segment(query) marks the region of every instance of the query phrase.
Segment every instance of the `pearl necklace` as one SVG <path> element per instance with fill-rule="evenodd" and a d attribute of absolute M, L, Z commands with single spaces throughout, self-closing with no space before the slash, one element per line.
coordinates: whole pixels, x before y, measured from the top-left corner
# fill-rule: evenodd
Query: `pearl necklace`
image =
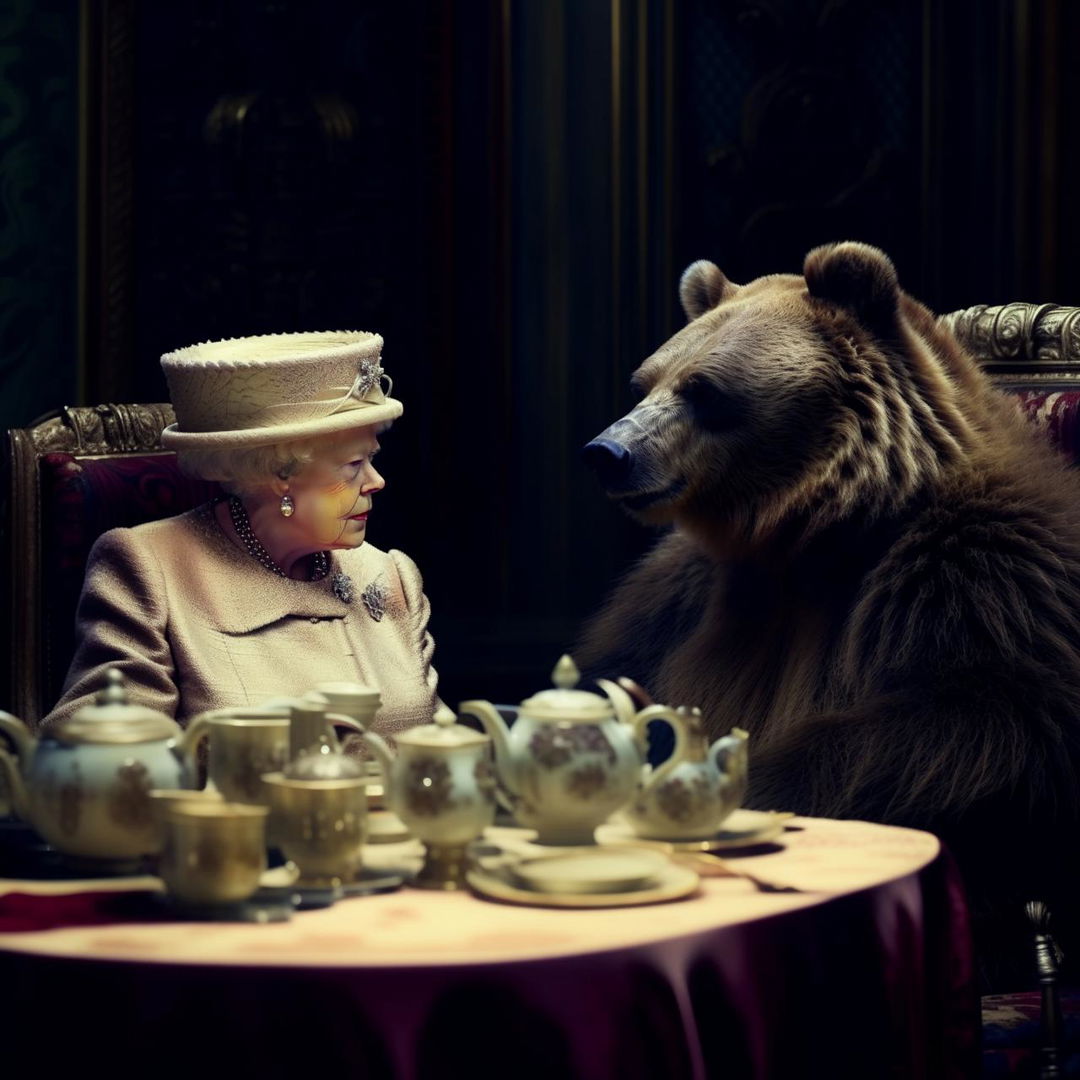
<path fill-rule="evenodd" d="M 278 576 L 285 578 L 289 576 L 276 564 L 254 533 L 242 502 L 236 495 L 228 497 L 229 512 L 233 526 L 248 553 L 265 568 Z M 315 556 L 309 581 L 318 581 L 326 577 L 330 568 L 330 557 L 327 551 L 317 551 Z"/>

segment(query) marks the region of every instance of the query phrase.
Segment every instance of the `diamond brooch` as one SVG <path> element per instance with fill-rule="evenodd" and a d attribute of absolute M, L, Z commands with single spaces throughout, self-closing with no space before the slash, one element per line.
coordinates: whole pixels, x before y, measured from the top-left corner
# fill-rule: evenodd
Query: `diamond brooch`
<path fill-rule="evenodd" d="M 349 605 L 353 599 L 353 584 L 352 579 L 348 575 L 341 571 L 336 571 L 331 575 L 330 582 L 330 587 L 334 596 L 342 602 Z"/>
<path fill-rule="evenodd" d="M 360 599 L 370 616 L 376 621 L 380 621 L 386 613 L 386 604 L 388 597 L 388 588 L 378 579 L 369 583 L 360 594 Z M 355 593 L 354 584 L 350 576 L 341 571 L 335 571 L 330 578 L 330 587 L 334 596 L 345 604 L 352 604 Z"/>
<path fill-rule="evenodd" d="M 366 358 L 360 362 L 354 393 L 357 398 L 363 399 L 379 381 L 384 374 L 384 370 L 380 364 L 378 358 Z"/>
<path fill-rule="evenodd" d="M 380 621 L 385 614 L 388 591 L 385 585 L 377 579 L 368 584 L 361 593 L 361 600 L 371 617 L 376 621 Z"/>

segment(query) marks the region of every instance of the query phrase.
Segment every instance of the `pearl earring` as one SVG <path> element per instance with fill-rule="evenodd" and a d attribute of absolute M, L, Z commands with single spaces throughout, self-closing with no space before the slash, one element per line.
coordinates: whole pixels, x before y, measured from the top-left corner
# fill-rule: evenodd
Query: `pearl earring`
<path fill-rule="evenodd" d="M 282 516 L 288 518 L 292 516 L 295 510 L 295 505 L 293 500 L 288 494 L 284 494 L 281 498 L 279 509 Z"/>

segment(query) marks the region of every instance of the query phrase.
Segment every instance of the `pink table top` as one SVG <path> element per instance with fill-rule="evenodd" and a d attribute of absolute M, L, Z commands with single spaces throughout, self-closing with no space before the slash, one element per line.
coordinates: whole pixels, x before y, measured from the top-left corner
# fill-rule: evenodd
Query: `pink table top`
<path fill-rule="evenodd" d="M 631 949 L 689 938 L 760 919 L 779 916 L 916 874 L 939 855 L 939 841 L 928 833 L 855 821 L 793 819 L 782 838 L 783 850 L 731 863 L 748 869 L 761 878 L 806 890 L 798 893 L 762 893 L 745 879 L 705 877 L 696 896 L 660 905 L 594 910 L 562 910 L 487 902 L 468 893 L 440 893 L 413 889 L 341 901 L 330 908 L 297 913 L 290 922 L 273 924 L 161 922 L 75 927 L 0 935 L 0 949 L 61 957 L 161 964 L 357 968 L 508 963 Z M 0 881 L 0 892 L 51 892 L 156 886 L 156 879 L 124 879 L 111 881 L 50 882 Z M 389 865 L 408 863 L 416 857 L 412 845 L 369 846 L 370 861 Z"/>
<path fill-rule="evenodd" d="M 805 891 L 764 894 L 743 878 L 704 878 L 695 896 L 652 906 L 571 911 L 488 902 L 466 893 L 398 892 L 341 901 L 329 909 L 299 912 L 287 923 L 106 922 L 0 934 L 0 989 L 6 990 L 5 1053 L 34 1057 L 45 1047 L 57 1076 L 106 1070 L 113 1079 L 143 1077 L 148 1063 L 180 1079 L 204 1073 L 211 1047 L 217 1075 L 249 1074 L 267 1080 L 317 1070 L 361 1080 L 502 1080 L 610 1080 L 727 1075 L 755 1080 L 895 1076 L 910 1080 L 968 1077 L 977 1063 L 977 1018 L 963 900 L 955 873 L 933 835 L 854 821 L 792 819 L 776 851 L 731 861 L 761 878 Z M 12 907 L 35 907 L 27 896 L 158 887 L 154 878 L 102 882 L 0 881 L 0 915 L 8 892 Z M 370 863 L 389 866 L 416 863 L 416 846 L 374 845 L 365 850 Z M 60 923 L 85 906 L 74 896 L 49 902 Z"/>

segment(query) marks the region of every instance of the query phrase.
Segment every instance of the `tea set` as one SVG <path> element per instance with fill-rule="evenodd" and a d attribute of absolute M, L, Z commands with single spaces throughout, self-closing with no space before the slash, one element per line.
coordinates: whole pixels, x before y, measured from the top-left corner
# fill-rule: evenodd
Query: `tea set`
<path fill-rule="evenodd" d="M 381 702 L 378 690 L 350 683 L 322 683 L 298 699 L 279 699 L 254 708 L 209 711 L 194 718 L 185 730 L 164 714 L 128 701 L 121 672 L 112 668 L 95 700 L 39 739 L 10 714 L 0 713 L 0 769 L 0 801 L 9 792 L 12 810 L 53 849 L 76 864 L 129 872 L 151 857 L 170 897 L 180 905 L 220 907 L 243 902 L 266 882 L 267 849 L 284 857 L 295 894 L 334 898 L 399 885 L 403 877 L 363 865 L 364 846 L 373 832 L 420 840 L 425 854 L 413 887 L 472 890 L 495 899 L 552 906 L 611 906 L 671 899 L 695 891 L 697 874 L 647 846 L 650 841 L 696 842 L 713 837 L 746 794 L 747 733 L 738 729 L 710 744 L 698 710 L 651 704 L 639 709 L 623 686 L 601 678 L 602 695 L 578 688 L 579 672 L 566 655 L 553 669 L 553 687 L 523 700 L 511 726 L 487 700 L 464 701 L 458 713 L 477 720 L 482 730 L 462 723 L 443 705 L 428 723 L 396 734 L 393 745 L 370 729 Z M 511 811 L 519 826 L 536 831 L 528 853 L 489 843 L 498 804 Z M 648 724 L 666 722 L 674 731 L 675 753 L 655 769 L 646 764 Z M 373 763 L 345 754 L 335 729 L 360 737 Z M 208 740 L 206 786 L 197 790 L 198 746 Z"/>

